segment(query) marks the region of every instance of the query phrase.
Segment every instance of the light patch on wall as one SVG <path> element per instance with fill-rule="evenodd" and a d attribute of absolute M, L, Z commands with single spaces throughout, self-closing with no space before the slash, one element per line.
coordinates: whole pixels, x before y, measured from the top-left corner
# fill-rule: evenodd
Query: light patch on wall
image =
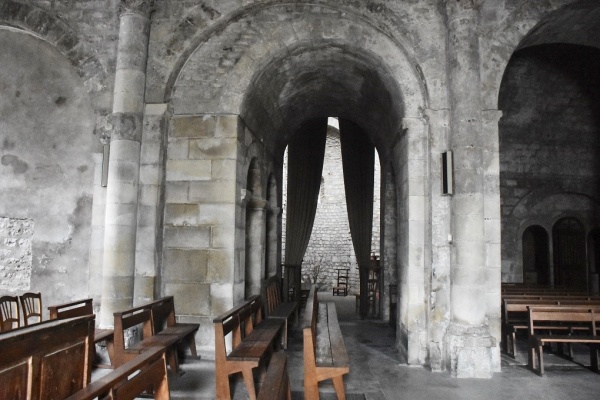
<path fill-rule="evenodd" d="M 21 290 L 28 290 L 30 286 L 32 267 L 32 241 L 34 230 L 34 221 L 31 219 L 21 219 L 4 217 L 0 217 L 0 290 L 16 291 Z"/>

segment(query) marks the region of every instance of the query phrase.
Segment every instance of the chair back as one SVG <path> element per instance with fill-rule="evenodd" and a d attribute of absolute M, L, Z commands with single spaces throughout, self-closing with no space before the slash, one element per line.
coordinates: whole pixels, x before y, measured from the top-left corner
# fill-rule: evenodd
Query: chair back
<path fill-rule="evenodd" d="M 2 296 L 0 299 L 0 332 L 6 332 L 16 328 L 20 328 L 20 310 L 17 296 Z"/>
<path fill-rule="evenodd" d="M 20 296 L 20 300 L 22 308 L 24 326 L 27 326 L 31 323 L 37 323 L 42 322 L 42 300 L 41 293 L 28 292 Z M 34 319 L 34 321 L 30 321 L 30 319 Z"/>

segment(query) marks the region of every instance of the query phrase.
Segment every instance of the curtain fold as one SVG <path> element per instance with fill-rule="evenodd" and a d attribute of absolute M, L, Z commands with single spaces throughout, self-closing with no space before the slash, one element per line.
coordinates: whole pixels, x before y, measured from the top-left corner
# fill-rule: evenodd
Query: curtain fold
<path fill-rule="evenodd" d="M 375 148 L 368 136 L 359 126 L 348 120 L 340 119 L 340 134 L 345 191 L 349 223 L 353 245 L 359 267 L 360 287 L 360 317 L 364 319 L 368 311 L 367 287 L 369 271 L 373 217 L 373 197 Z"/>
<path fill-rule="evenodd" d="M 318 201 L 324 158 L 327 127 L 327 118 L 319 118 L 304 123 L 295 134 L 288 147 L 287 205 L 286 221 L 285 266 L 294 268 L 294 286 L 299 286 L 300 282 L 300 267 L 308 245 L 313 226 Z M 299 297 L 299 287 L 295 291 L 295 296 Z"/>

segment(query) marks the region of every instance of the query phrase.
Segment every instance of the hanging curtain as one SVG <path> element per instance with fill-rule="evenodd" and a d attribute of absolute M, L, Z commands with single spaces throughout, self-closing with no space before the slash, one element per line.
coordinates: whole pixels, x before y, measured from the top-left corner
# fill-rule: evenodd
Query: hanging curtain
<path fill-rule="evenodd" d="M 340 119 L 340 132 L 343 168 L 345 190 L 350 231 L 359 269 L 360 287 L 360 317 L 365 319 L 368 309 L 367 286 L 368 281 L 373 217 L 373 196 L 375 151 L 374 146 L 368 136 L 359 126 L 348 120 Z"/>
<path fill-rule="evenodd" d="M 285 263 L 287 283 L 286 288 L 290 289 L 290 285 L 294 288 L 293 297 L 298 301 L 300 294 L 300 271 L 302 262 L 311 234 L 317 206 L 323 167 L 327 127 L 327 118 L 321 118 L 308 121 L 301 126 L 294 136 L 288 147 L 287 205 L 286 224 Z M 289 276 L 289 269 L 293 269 L 293 276 Z"/>

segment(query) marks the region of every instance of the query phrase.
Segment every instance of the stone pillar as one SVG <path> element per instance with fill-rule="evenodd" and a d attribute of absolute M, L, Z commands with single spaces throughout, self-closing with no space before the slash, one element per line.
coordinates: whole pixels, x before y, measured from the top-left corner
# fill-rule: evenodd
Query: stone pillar
<path fill-rule="evenodd" d="M 490 334 L 486 319 L 487 307 L 481 301 L 486 283 L 486 263 L 484 217 L 484 178 L 481 100 L 480 67 L 478 33 L 479 13 L 473 0 L 448 0 L 446 4 L 448 31 L 447 55 L 448 64 L 451 132 L 451 148 L 454 153 L 454 191 L 451 208 L 452 212 L 452 238 L 453 244 L 451 262 L 451 321 L 447 334 L 447 360 L 451 374 L 457 377 L 492 377 L 492 349 L 495 345 L 495 340 Z"/>
<path fill-rule="evenodd" d="M 278 233 L 278 222 L 280 218 L 281 208 L 270 206 L 267 210 L 267 240 L 268 242 L 267 247 L 268 251 L 267 258 L 267 272 L 269 276 L 277 275 L 278 263 Z"/>
<path fill-rule="evenodd" d="M 246 216 L 247 220 L 246 229 L 246 257 L 245 274 L 246 284 L 245 282 L 246 291 L 245 296 L 257 295 L 261 295 L 261 283 L 265 276 L 265 234 L 267 202 L 261 198 L 253 197 L 247 204 L 247 212 Z"/>
<path fill-rule="evenodd" d="M 140 153 L 143 119 L 146 62 L 150 25 L 150 15 L 154 0 L 121 0 L 121 13 L 113 105 L 113 131 L 111 137 L 106 205 L 102 297 L 100 322 L 102 326 L 113 326 L 113 312 L 133 306 L 134 281 Z"/>

